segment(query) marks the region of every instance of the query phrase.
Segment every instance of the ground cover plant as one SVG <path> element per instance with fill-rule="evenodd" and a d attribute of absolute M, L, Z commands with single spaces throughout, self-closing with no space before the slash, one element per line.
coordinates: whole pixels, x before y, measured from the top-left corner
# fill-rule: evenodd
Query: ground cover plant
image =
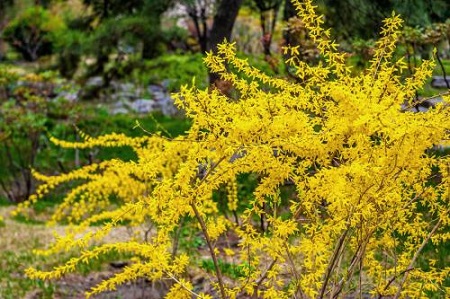
<path fill-rule="evenodd" d="M 128 160 L 137 156 L 130 150 L 118 148 L 102 150 L 98 149 L 67 151 L 53 145 L 49 140 L 49 136 L 72 141 L 79 139 L 78 131 L 81 130 L 92 135 L 110 133 L 120 130 L 130 136 L 137 136 L 145 134 L 140 129 L 136 129 L 135 123 L 138 119 L 142 126 L 148 130 L 153 131 L 157 128 L 164 128 L 167 135 L 174 136 L 181 134 L 189 127 L 189 121 L 177 118 L 172 119 L 161 114 L 135 115 L 111 115 L 107 108 L 97 107 L 97 103 L 92 104 L 70 101 L 57 94 L 66 90 L 71 84 L 60 78 L 53 72 L 28 72 L 24 75 L 16 70 L 12 70 L 7 66 L 0 66 L 0 165 L 0 197 L 4 195 L 11 202 L 19 202 L 25 200 L 34 190 L 35 183 L 32 177 L 30 168 L 37 168 L 48 174 L 54 174 L 60 172 L 66 172 L 81 165 L 112 157 Z"/>
<path fill-rule="evenodd" d="M 29 277 L 46 280 L 58 278 L 111 251 L 133 255 L 131 263 L 115 276 L 102 282 L 86 295 L 90 296 L 140 277 L 153 281 L 171 281 L 166 298 L 339 298 L 349 294 L 370 294 L 376 298 L 421 298 L 450 295 L 448 261 L 438 261 L 427 255 L 429 245 L 446 247 L 448 243 L 450 197 L 449 156 L 435 152 L 436 146 L 447 146 L 449 135 L 448 96 L 439 104 L 425 112 L 415 113 L 408 110 L 417 104 L 415 95 L 434 69 L 434 61 L 424 61 L 410 78 L 401 79 L 408 68 L 404 60 L 392 60 L 402 21 L 396 14 L 386 19 L 369 66 L 364 72 L 354 75 L 330 35 L 330 31 L 322 28 L 323 17 L 316 15 L 311 1 L 293 1 L 322 57 L 322 62 L 312 67 L 296 58 L 298 47 L 285 47 L 288 60 L 300 82 L 267 76 L 235 56 L 234 44 L 226 43 L 219 46 L 217 55 L 209 54 L 205 60 L 208 67 L 234 86 L 238 98 L 230 98 L 218 91 L 184 87 L 177 97 L 177 103 L 193 122 L 186 135 L 173 138 L 157 134 L 140 137 L 111 134 L 94 138 L 84 134 L 80 143 L 53 139 L 56 144 L 66 148 L 130 146 L 138 157 L 131 161 L 112 159 L 89 165 L 65 174 L 50 177 L 33 172 L 43 183 L 32 197 L 17 212 L 43 197 L 59 185 L 73 181 L 78 183 L 56 209 L 51 222 L 68 221 L 73 225 L 51 245 L 37 254 L 52 255 L 77 248 L 80 255 L 53 269 L 29 268 L 26 272 Z M 208 291 L 197 290 L 189 279 L 190 270 L 199 266 L 194 250 L 180 246 L 191 233 L 198 233 L 210 256 L 201 263 L 214 288 Z M 125 241 L 109 241 L 91 248 L 91 240 L 102 240 L 116 227 L 125 223 L 137 233 Z M 243 178 L 254 178 L 251 192 L 244 192 Z M 92 232 L 88 226 L 101 222 L 106 223 L 100 231 Z"/>

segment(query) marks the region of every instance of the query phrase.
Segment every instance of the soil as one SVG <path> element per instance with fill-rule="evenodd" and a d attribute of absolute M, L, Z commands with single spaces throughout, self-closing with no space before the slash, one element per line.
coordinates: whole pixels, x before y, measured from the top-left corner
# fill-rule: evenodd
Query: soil
<path fill-rule="evenodd" d="M 42 248 L 43 244 L 50 244 L 54 239 L 54 231 L 60 234 L 64 234 L 64 226 L 58 226 L 50 228 L 40 224 L 32 224 L 22 223 L 14 220 L 8 219 L 10 213 L 15 207 L 0 207 L 0 215 L 5 225 L 0 228 L 0 251 L 3 252 L 9 251 L 18 253 L 29 252 L 35 248 Z M 70 274 L 66 275 L 61 279 L 52 283 L 55 285 L 54 299 L 78 299 L 85 298 L 85 293 L 103 280 L 111 277 L 128 264 L 125 262 L 118 261 L 105 266 L 105 270 L 98 272 L 92 273 L 86 276 L 79 274 Z M 150 299 L 163 298 L 169 287 L 169 284 L 157 283 L 153 283 L 148 281 L 140 280 L 131 282 L 118 287 L 116 291 L 103 293 L 99 295 L 90 297 L 94 299 Z M 43 290 L 36 289 L 28 292 L 23 299 L 39 299 L 43 297 Z M 116 240 L 122 236 L 126 236 L 130 233 L 124 228 L 117 228 L 109 237 Z"/>

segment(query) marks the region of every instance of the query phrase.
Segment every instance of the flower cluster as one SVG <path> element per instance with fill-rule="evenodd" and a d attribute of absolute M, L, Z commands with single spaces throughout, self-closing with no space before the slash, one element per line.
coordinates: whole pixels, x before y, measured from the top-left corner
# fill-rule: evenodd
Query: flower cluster
<path fill-rule="evenodd" d="M 56 278 L 107 251 L 127 252 L 134 256 L 133 263 L 122 272 L 95 287 L 90 294 L 112 289 L 121 283 L 143 276 L 151 280 L 169 278 L 175 283 L 165 298 L 189 298 L 193 295 L 200 297 L 240 298 L 245 295 L 263 298 L 335 298 L 354 292 L 399 298 L 421 298 L 439 289 L 448 295 L 450 290 L 443 288 L 443 282 L 449 275 L 450 267 L 435 267 L 435 261 L 424 260 L 425 266 L 418 265 L 418 258 L 428 243 L 438 246 L 449 241 L 450 173 L 449 156 L 437 153 L 433 148 L 448 141 L 450 125 L 448 98 L 427 112 L 413 113 L 401 107 L 414 105 L 414 94 L 431 74 L 433 62 L 423 63 L 413 77 L 404 80 L 404 61 L 391 61 L 401 21 L 396 14 L 386 20 L 369 69 L 355 76 L 327 32 L 321 28 L 321 17 L 315 15 L 311 1 L 294 1 L 323 58 L 323 63 L 313 67 L 291 61 L 302 80 L 301 84 L 267 76 L 237 57 L 234 45 L 227 42 L 219 46 L 217 55 L 209 54 L 205 60 L 208 67 L 233 85 L 240 98 L 232 99 L 216 90 L 202 90 L 186 87 L 176 96 L 176 103 L 192 121 L 192 127 L 183 137 L 167 138 L 157 134 L 139 138 L 130 138 L 118 134 L 86 139 L 78 143 L 54 141 L 63 147 L 82 148 L 97 146 L 131 146 L 137 154 L 137 161 L 106 161 L 54 177 L 37 176 L 45 183 L 39 187 L 35 200 L 60 184 L 74 180 L 81 183 L 70 192 L 53 217 L 55 221 L 66 219 L 75 224 L 65 236 L 60 238 L 43 253 L 51 254 L 75 248 L 82 250 L 80 256 L 49 272 L 28 269 L 28 276 L 44 279 Z M 196 263 L 182 251 L 173 250 L 179 237 L 175 231 L 186 221 L 195 222 L 205 241 L 214 266 L 213 283 L 216 293 L 196 293 L 185 272 Z M 150 224 L 154 227 L 146 238 L 135 236 L 128 241 L 89 247 L 89 240 L 102 238 L 123 221 L 137 229 Z M 240 266 L 240 275 L 231 278 L 220 268 L 219 259 L 229 256 Z M 251 195 L 239 193 L 244 175 L 255 175 L 257 182 Z M 238 241 L 222 251 L 217 240 L 234 236 Z M 89 232 L 89 224 L 110 219 L 101 231 Z M 226 205 L 221 205 L 214 195 L 226 191 Z M 83 237 L 75 237 L 85 230 Z"/>

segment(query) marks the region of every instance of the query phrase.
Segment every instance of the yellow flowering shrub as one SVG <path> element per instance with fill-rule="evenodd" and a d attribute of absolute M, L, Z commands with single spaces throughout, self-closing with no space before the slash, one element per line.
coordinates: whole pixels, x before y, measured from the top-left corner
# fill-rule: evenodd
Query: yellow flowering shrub
<path fill-rule="evenodd" d="M 169 138 L 156 134 L 135 138 L 114 134 L 93 138 L 85 136 L 83 142 L 71 143 L 54 139 L 61 147 L 86 148 L 97 146 L 130 146 L 139 158 L 135 161 L 109 160 L 53 177 L 35 174 L 43 183 L 28 203 L 38 200 L 58 185 L 71 181 L 82 182 L 69 192 L 53 217 L 53 221 L 67 220 L 74 224 L 48 248 L 37 253 L 51 254 L 76 248 L 80 250 L 79 256 L 48 272 L 29 268 L 27 276 L 43 279 L 57 278 L 108 251 L 123 252 L 134 256 L 133 262 L 120 273 L 98 285 L 88 295 L 115 288 L 119 284 L 142 277 L 152 280 L 169 279 L 174 282 L 166 298 L 240 298 L 250 296 L 258 298 L 339 298 L 350 293 L 370 294 L 375 297 L 420 298 L 429 296 L 433 292 L 450 295 L 444 283 L 450 272 L 450 267 L 435 267 L 436 261 L 421 257 L 427 245 L 441 246 L 449 243 L 450 173 L 449 155 L 438 154 L 433 149 L 448 142 L 450 125 L 448 98 L 426 112 L 414 113 L 406 108 L 414 106 L 415 93 L 432 73 L 434 61 L 425 61 L 412 77 L 404 79 L 405 61 L 391 61 L 402 20 L 396 14 L 386 20 L 369 69 L 355 76 L 326 29 L 321 28 L 323 18 L 315 14 L 311 1 L 294 2 L 324 61 L 313 67 L 295 59 L 298 48 L 284 48 L 292 58 L 288 61 L 302 82 L 294 83 L 285 79 L 268 77 L 235 55 L 234 44 L 226 43 L 219 46 L 217 55 L 207 54 L 206 65 L 232 83 L 239 97 L 233 100 L 217 91 L 184 87 L 176 97 L 177 104 L 192 121 L 192 126 L 184 136 Z M 215 268 L 209 277 L 215 289 L 213 293 L 196 293 L 187 273 L 197 263 L 182 250 L 174 250 L 178 227 L 187 221 L 195 222 L 204 239 Z M 92 247 L 92 240 L 101 240 L 124 221 L 137 231 L 152 226 L 145 236 L 135 234 L 125 241 L 105 243 Z M 255 174 L 258 182 L 251 196 L 242 196 L 239 177 Z M 240 274 L 233 278 L 222 271 L 218 261 L 231 259 L 239 266 Z M 226 213 L 219 208 L 219 201 L 213 198 L 218 191 L 227 194 Z M 232 236 L 239 241 L 220 247 L 218 241 Z M 102 230 L 91 231 L 88 226 L 106 220 Z M 281 195 L 287 186 L 291 191 L 289 196 Z"/>

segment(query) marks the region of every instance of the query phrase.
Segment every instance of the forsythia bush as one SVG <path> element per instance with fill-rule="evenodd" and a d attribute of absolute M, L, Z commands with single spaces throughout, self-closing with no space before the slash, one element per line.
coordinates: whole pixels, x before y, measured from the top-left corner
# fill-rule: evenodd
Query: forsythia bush
<path fill-rule="evenodd" d="M 192 120 L 192 126 L 185 136 L 169 139 L 157 133 L 134 139 L 117 133 L 95 138 L 85 136 L 83 142 L 76 143 L 54 140 L 60 147 L 85 148 L 100 146 L 131 146 L 137 154 L 137 161 L 109 160 L 54 177 L 35 174 L 43 183 L 28 204 L 37 200 L 57 186 L 70 181 L 81 182 L 69 192 L 53 217 L 54 221 L 67 220 L 74 225 L 41 254 L 51 254 L 76 248 L 81 251 L 79 256 L 48 272 L 34 269 L 27 269 L 27 276 L 42 279 L 56 279 L 109 251 L 132 254 L 132 263 L 120 273 L 96 286 L 88 295 L 115 288 L 119 284 L 142 277 L 152 280 L 169 279 L 174 282 L 166 298 L 246 298 L 337 298 L 349 294 L 370 294 L 376 298 L 422 298 L 434 293 L 450 295 L 450 289 L 444 285 L 450 269 L 435 266 L 436 261 L 422 255 L 426 246 L 438 246 L 449 243 L 450 203 L 450 156 L 437 154 L 433 149 L 449 140 L 450 118 L 447 100 L 424 113 L 413 113 L 406 108 L 414 106 L 415 93 L 432 73 L 433 61 L 425 61 L 411 78 L 404 78 L 405 61 L 391 61 L 402 20 L 395 14 L 385 21 L 370 67 L 355 77 L 327 30 L 321 29 L 322 17 L 317 15 L 310 1 L 295 1 L 299 13 L 325 61 L 314 68 L 296 59 L 297 47 L 284 49 L 292 58 L 287 61 L 295 70 L 302 83 L 268 77 L 236 57 L 233 44 L 221 44 L 217 55 L 209 54 L 205 60 L 207 65 L 235 87 L 239 96 L 238 100 L 231 99 L 218 92 L 185 87 L 177 97 L 177 103 Z M 195 290 L 187 273 L 196 263 L 184 250 L 175 250 L 175 233 L 180 225 L 190 221 L 201 232 L 214 265 L 215 274 L 210 276 L 215 292 L 200 293 Z M 151 224 L 153 228 L 144 238 L 137 234 L 127 241 L 91 246 L 93 240 L 101 240 L 123 222 L 138 230 Z M 257 184 L 251 196 L 243 197 L 239 183 L 250 174 L 257 177 Z M 241 272 L 236 276 L 226 275 L 219 263 L 231 256 Z M 236 245 L 218 247 L 219 241 L 232 236 L 238 240 Z M 101 230 L 89 230 L 90 224 L 107 221 Z M 228 193 L 226 206 L 212 195 Z M 289 197 L 282 196 L 283 187 L 292 189 Z"/>

